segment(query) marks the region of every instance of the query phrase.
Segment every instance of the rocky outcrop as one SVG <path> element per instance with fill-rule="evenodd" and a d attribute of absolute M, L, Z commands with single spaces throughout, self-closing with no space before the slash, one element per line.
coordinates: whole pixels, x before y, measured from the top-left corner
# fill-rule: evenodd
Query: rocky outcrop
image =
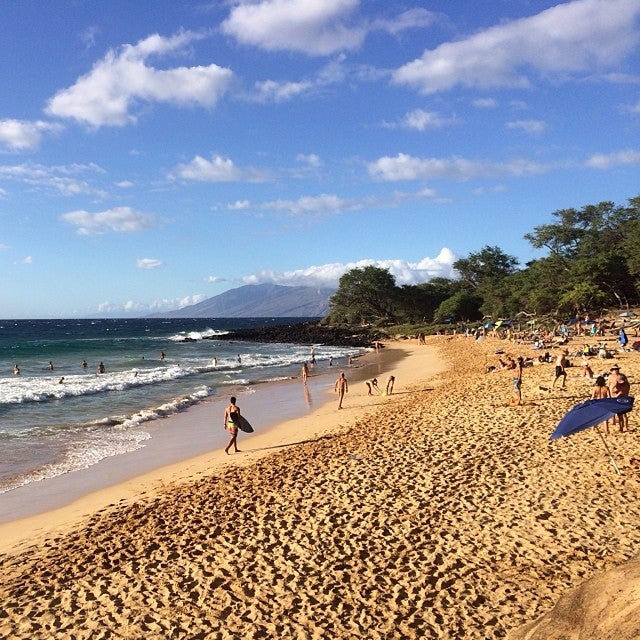
<path fill-rule="evenodd" d="M 359 328 L 331 325 L 322 325 L 318 323 L 306 323 L 288 324 L 242 330 L 233 330 L 223 335 L 215 335 L 206 338 L 216 340 L 216 339 L 271 343 L 318 344 L 338 346 L 371 347 L 376 341 L 381 339 L 381 335 L 377 332 L 368 328 Z"/>
<path fill-rule="evenodd" d="M 636 558 L 628 562 L 596 576 L 563 596 L 552 610 L 538 619 L 516 630 L 508 636 L 509 640 L 637 640 L 640 636 L 640 558 Z"/>

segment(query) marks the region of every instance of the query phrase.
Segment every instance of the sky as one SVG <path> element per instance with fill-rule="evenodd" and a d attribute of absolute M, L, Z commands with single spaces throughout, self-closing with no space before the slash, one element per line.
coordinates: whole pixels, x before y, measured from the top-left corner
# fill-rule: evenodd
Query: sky
<path fill-rule="evenodd" d="M 4 0 L 0 5 L 0 318 L 127 317 L 178 309 L 243 285 L 265 283 L 334 287 L 347 270 L 372 265 L 389 269 L 398 285 L 423 283 L 435 277 L 455 277 L 454 261 L 493 245 L 524 264 L 543 255 L 523 237 L 537 226 L 553 222 L 553 212 L 608 201 L 623 205 L 640 193 L 640 0 L 473 0 L 135 0 Z"/>

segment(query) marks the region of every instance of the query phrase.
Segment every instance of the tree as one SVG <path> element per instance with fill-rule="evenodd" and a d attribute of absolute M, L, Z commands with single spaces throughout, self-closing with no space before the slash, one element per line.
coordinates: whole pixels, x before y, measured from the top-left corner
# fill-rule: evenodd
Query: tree
<path fill-rule="evenodd" d="M 361 268 L 352 269 L 340 278 L 337 292 L 329 299 L 330 315 L 331 320 L 341 322 L 357 323 L 365 321 L 376 323 L 393 320 L 395 303 L 397 296 L 397 291 L 394 278 L 388 270 L 372 266 Z"/>
<path fill-rule="evenodd" d="M 452 266 L 460 275 L 463 282 L 473 289 L 479 288 L 484 284 L 493 283 L 515 272 L 518 264 L 518 259 L 505 253 L 498 247 L 485 246 L 479 253 L 472 253 L 466 258 L 457 260 Z"/>
<path fill-rule="evenodd" d="M 480 308 L 482 301 L 481 297 L 471 292 L 462 290 L 456 293 L 440 304 L 434 315 L 435 322 L 445 322 L 447 318 L 451 318 L 455 321 L 464 321 L 477 320 L 481 319 L 482 315 Z"/>

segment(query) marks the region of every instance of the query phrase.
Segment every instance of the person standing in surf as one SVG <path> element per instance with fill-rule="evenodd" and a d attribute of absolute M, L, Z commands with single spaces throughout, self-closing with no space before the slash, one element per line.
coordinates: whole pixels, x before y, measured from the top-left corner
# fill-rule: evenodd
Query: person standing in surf
<path fill-rule="evenodd" d="M 229 450 L 233 445 L 235 453 L 240 451 L 237 447 L 237 442 L 238 426 L 237 422 L 240 415 L 240 409 L 236 404 L 236 397 L 230 397 L 230 404 L 226 407 L 224 415 L 224 428 L 230 431 L 231 437 L 230 441 L 225 449 L 225 453 L 229 454 Z"/>

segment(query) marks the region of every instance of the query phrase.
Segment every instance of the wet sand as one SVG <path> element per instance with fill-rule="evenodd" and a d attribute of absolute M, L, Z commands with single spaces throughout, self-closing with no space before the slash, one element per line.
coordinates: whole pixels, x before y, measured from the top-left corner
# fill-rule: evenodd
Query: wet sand
<path fill-rule="evenodd" d="M 252 448 L 225 461 L 219 452 L 177 465 L 86 498 L 65 509 L 65 517 L 22 523 L 22 541 L 9 524 L 0 528 L 3 543 L 0 635 L 13 638 L 500 638 L 551 609 L 560 596 L 587 579 L 634 557 L 640 541 L 640 477 L 628 460 L 640 456 L 637 421 L 632 413 L 628 433 L 613 431 L 607 439 L 623 474 L 617 476 L 594 429 L 554 442 L 548 437 L 570 406 L 590 396 L 592 381 L 581 377 L 581 367 L 570 367 L 566 390 L 550 390 L 554 365 L 542 364 L 524 369 L 523 406 L 512 405 L 512 371 L 485 372 L 499 348 L 516 355 L 538 355 L 527 347 L 494 340 L 433 337 L 425 348 L 414 343 L 398 343 L 409 355 L 395 366 L 399 384 L 391 397 L 366 396 L 363 383 L 353 384 L 342 411 L 336 411 L 334 398 L 311 416 L 287 422 L 251 440 Z M 614 359 L 630 377 L 633 396 L 640 373 L 640 354 L 624 352 Z M 614 361 L 593 361 L 593 368 L 609 368 Z"/>

